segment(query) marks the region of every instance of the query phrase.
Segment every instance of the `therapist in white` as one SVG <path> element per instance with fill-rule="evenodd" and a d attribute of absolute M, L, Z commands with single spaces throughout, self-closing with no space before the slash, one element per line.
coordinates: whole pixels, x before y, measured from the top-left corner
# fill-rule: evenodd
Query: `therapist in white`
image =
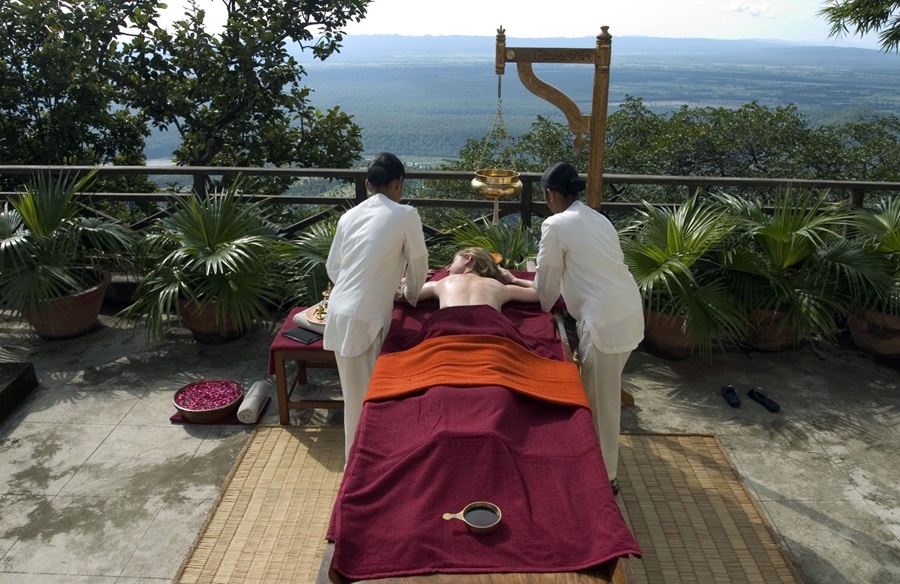
<path fill-rule="evenodd" d="M 405 273 L 404 291 L 407 301 L 415 307 L 427 274 L 428 258 L 420 216 L 414 207 L 399 204 L 403 194 L 404 164 L 392 153 L 380 153 L 368 164 L 366 186 L 370 196 L 366 201 L 346 212 L 339 220 L 326 265 L 328 275 L 333 284 L 329 299 L 324 335 L 324 348 L 334 352 L 341 384 L 344 402 L 345 464 L 348 460 L 365 396 L 384 337 L 389 329 L 395 293 Z"/>
<path fill-rule="evenodd" d="M 617 231 L 608 219 L 578 199 L 587 184 L 572 165 L 563 162 L 554 164 L 544 172 L 541 180 L 544 198 L 553 215 L 543 221 L 536 268 L 535 285 L 543 310 L 549 311 L 561 295 L 568 312 L 578 323 L 580 368 L 611 487 L 614 493 L 618 493 L 617 469 L 621 412 L 621 375 L 631 353 L 643 339 L 644 323 L 642 299 L 636 282 L 625 264 Z"/>

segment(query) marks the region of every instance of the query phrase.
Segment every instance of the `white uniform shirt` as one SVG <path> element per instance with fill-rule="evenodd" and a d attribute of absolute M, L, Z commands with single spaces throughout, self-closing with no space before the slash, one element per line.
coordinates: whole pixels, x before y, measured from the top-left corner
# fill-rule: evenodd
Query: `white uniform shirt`
<path fill-rule="evenodd" d="M 324 347 L 346 357 L 358 356 L 372 345 L 380 331 L 389 329 L 395 293 L 406 270 L 406 297 L 414 307 L 427 274 L 427 254 L 421 220 L 416 209 L 393 201 L 383 194 L 375 194 L 361 204 L 347 211 L 339 220 L 326 265 L 327 273 L 334 285 L 329 298 L 324 338 Z"/>
<path fill-rule="evenodd" d="M 592 343 L 601 353 L 619 353 L 634 350 L 643 338 L 644 323 L 641 295 L 633 277 L 625 264 L 617 231 L 605 216 L 580 201 L 576 201 L 564 211 L 553 215 L 543 221 L 536 271 L 535 284 L 543 310 L 549 311 L 561 294 L 568 311 L 578 322 L 581 335 L 589 334 Z"/>

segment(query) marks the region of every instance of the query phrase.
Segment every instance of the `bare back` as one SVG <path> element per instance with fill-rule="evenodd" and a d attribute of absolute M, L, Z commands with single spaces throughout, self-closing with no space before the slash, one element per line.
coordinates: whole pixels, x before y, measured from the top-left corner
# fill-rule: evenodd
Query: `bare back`
<path fill-rule="evenodd" d="M 471 273 L 464 274 L 451 274 L 440 280 L 426 283 L 421 292 L 420 298 L 438 298 L 441 308 L 455 306 L 488 305 L 499 311 L 504 303 L 514 300 L 521 301 L 538 301 L 535 289 L 512 285 L 506 285 L 495 279 L 476 275 Z"/>

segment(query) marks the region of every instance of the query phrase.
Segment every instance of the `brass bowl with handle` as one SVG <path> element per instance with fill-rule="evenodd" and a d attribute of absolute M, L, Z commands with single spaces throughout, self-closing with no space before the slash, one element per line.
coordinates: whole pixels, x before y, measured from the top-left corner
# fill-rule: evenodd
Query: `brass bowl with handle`
<path fill-rule="evenodd" d="M 478 534 L 489 534 L 496 530 L 500 523 L 502 515 L 498 506 L 492 503 L 484 501 L 477 501 L 467 505 L 464 509 L 457 513 L 444 513 L 442 516 L 444 520 L 458 519 L 464 522 L 471 533 Z"/>

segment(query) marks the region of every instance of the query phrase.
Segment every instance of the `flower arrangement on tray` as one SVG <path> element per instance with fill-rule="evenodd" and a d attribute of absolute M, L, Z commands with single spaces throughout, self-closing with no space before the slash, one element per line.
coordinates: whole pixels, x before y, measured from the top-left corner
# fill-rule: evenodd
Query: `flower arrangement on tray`
<path fill-rule="evenodd" d="M 177 390 L 173 399 L 174 405 L 185 421 L 193 423 L 214 423 L 222 420 L 236 413 L 245 394 L 242 384 L 234 380 L 221 378 L 204 378 L 190 383 Z"/>

